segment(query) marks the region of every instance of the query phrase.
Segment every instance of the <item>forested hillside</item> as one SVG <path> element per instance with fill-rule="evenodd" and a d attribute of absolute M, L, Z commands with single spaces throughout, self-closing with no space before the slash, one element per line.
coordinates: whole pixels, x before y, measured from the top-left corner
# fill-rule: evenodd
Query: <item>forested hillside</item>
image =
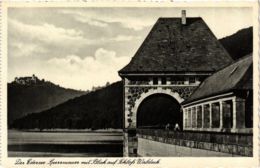
<path fill-rule="evenodd" d="M 81 129 L 90 128 L 94 129 L 105 128 L 122 128 L 122 121 L 123 97 L 122 99 L 123 93 L 122 82 L 116 82 L 106 87 L 86 94 L 80 97 L 75 98 L 57 106 L 39 113 L 35 113 L 27 116 L 21 119 L 16 120 L 12 127 L 21 129 L 32 128 L 46 129 L 55 128 Z"/>
<path fill-rule="evenodd" d="M 253 49 L 253 29 L 254 28 L 251 27 L 247 28 L 240 30 L 234 34 L 231 35 L 226 37 L 219 40 L 234 60 L 238 59 L 248 54 L 252 53 Z"/>
<path fill-rule="evenodd" d="M 33 113 L 37 113 L 55 106 L 68 100 L 84 94 L 86 92 L 71 89 L 67 89 L 54 84 L 50 82 L 41 81 L 37 81 L 37 83 L 35 84 L 18 84 L 14 82 L 8 84 L 8 125 L 10 125 L 14 120 L 22 117 L 28 114 Z"/>

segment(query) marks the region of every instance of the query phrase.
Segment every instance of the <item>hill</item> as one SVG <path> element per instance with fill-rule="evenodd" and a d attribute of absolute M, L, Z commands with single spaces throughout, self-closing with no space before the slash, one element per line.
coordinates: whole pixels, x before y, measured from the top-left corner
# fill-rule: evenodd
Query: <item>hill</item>
<path fill-rule="evenodd" d="M 234 60 L 236 60 L 248 54 L 252 53 L 253 49 L 253 29 L 254 28 L 251 27 L 247 28 L 240 30 L 237 32 L 231 35 L 226 37 L 219 40 Z"/>
<path fill-rule="evenodd" d="M 43 80 L 39 80 L 36 76 L 34 81 L 32 77 L 27 77 L 25 78 L 16 78 L 16 80 L 11 83 L 8 83 L 8 125 L 10 125 L 14 120 L 22 117 L 28 114 L 33 113 L 37 113 L 55 106 L 68 100 L 81 95 L 86 92 L 71 89 L 67 89 L 54 84 L 50 82 L 47 82 Z"/>
<path fill-rule="evenodd" d="M 39 113 L 34 113 L 26 116 L 21 119 L 16 120 L 12 126 L 12 128 L 25 129 L 39 128 L 42 129 L 59 128 L 78 129 L 90 128 L 94 129 L 103 128 L 122 128 L 122 122 L 123 98 L 122 100 L 123 93 L 122 82 L 116 82 L 104 88 L 91 92 L 79 97 L 69 100 L 62 104 L 57 105 L 57 106 Z"/>

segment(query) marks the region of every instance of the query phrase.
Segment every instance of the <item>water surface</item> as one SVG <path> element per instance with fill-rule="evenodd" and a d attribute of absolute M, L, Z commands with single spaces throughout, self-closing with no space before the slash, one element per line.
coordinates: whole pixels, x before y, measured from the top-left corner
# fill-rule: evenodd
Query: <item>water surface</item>
<path fill-rule="evenodd" d="M 104 132 L 74 131 L 46 131 L 42 132 L 38 131 L 24 131 L 8 130 L 8 156 L 11 157 L 60 157 L 58 156 L 65 157 L 117 157 L 122 156 L 123 146 L 123 137 L 121 132 Z"/>

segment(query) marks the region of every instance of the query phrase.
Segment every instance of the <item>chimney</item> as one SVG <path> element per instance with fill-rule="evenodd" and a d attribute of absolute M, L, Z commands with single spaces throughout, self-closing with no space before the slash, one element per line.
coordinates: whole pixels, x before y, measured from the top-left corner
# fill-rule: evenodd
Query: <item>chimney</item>
<path fill-rule="evenodd" d="M 182 10 L 182 16 L 181 21 L 182 19 L 182 25 L 186 25 L 186 10 Z"/>

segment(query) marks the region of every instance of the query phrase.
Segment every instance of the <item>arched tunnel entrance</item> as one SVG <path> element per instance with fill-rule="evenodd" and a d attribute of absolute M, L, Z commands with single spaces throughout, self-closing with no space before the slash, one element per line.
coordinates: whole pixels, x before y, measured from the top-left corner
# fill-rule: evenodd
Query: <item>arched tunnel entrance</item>
<path fill-rule="evenodd" d="M 157 93 L 159 94 L 154 94 L 149 96 L 143 100 L 141 104 L 139 106 L 137 112 L 137 128 L 140 129 L 164 129 L 167 124 L 171 124 L 170 129 L 173 129 L 174 126 L 177 122 L 182 129 L 182 116 L 180 110 L 181 107 L 178 101 L 171 96 L 166 94 L 161 94 Z"/>

